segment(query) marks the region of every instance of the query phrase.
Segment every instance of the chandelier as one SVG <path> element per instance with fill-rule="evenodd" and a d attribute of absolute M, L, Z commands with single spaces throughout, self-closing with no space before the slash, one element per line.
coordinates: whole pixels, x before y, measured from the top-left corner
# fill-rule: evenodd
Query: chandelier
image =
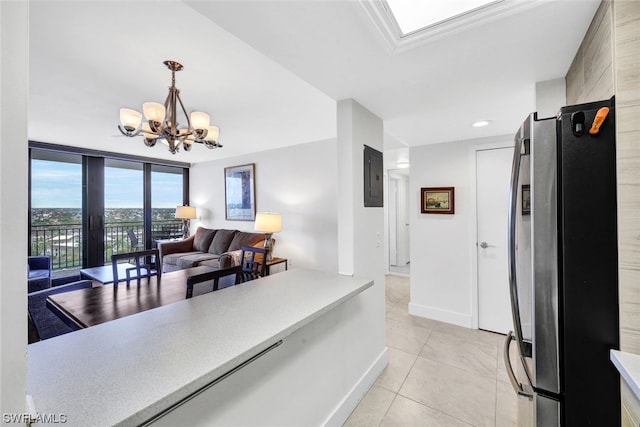
<path fill-rule="evenodd" d="M 138 111 L 126 108 L 120 109 L 120 123 L 118 127 L 122 134 L 129 137 L 134 137 L 143 134 L 145 146 L 154 147 L 158 141 L 168 145 L 170 153 L 176 154 L 181 144 L 185 151 L 190 151 L 194 142 L 204 144 L 209 150 L 223 146 L 219 143 L 219 128 L 210 124 L 210 117 L 207 113 L 195 111 L 188 115 L 175 85 L 175 72 L 183 69 L 183 65 L 175 61 L 169 60 L 163 62 L 172 71 L 172 83 L 169 89 L 169 93 L 163 105 L 155 102 L 147 102 L 143 104 L 143 112 L 147 123 L 142 123 L 142 114 Z M 186 122 L 186 127 L 180 127 L 177 116 L 178 110 L 178 103 Z"/>

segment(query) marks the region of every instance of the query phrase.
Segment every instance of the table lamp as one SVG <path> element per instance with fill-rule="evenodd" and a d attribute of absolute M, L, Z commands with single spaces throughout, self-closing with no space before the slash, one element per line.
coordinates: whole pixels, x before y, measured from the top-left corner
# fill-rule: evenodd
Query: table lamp
<path fill-rule="evenodd" d="M 282 230 L 282 221 L 281 214 L 268 212 L 256 213 L 254 229 L 256 231 L 265 233 L 265 240 L 264 247 L 267 252 L 267 261 L 272 260 L 272 253 L 271 253 L 273 246 L 272 233 L 279 232 Z"/>
<path fill-rule="evenodd" d="M 189 235 L 189 219 L 196 219 L 196 208 L 189 206 L 176 206 L 175 218 L 183 220 L 183 237 L 188 239 Z"/>

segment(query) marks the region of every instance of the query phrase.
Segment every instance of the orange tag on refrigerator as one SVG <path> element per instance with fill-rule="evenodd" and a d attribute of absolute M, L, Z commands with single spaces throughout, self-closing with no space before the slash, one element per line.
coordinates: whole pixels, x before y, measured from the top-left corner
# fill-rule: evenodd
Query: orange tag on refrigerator
<path fill-rule="evenodd" d="M 607 107 L 601 107 L 597 112 L 593 122 L 592 126 L 588 132 L 592 135 L 599 133 L 600 128 L 603 123 L 609 112 L 609 108 Z"/>

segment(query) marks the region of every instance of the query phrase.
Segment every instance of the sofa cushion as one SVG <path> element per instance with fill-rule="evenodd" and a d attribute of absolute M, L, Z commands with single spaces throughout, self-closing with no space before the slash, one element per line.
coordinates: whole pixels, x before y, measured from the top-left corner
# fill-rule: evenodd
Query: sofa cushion
<path fill-rule="evenodd" d="M 207 229 L 208 228 L 199 227 L 194 235 L 193 248 L 194 251 L 207 252 L 217 230 Z"/>
<path fill-rule="evenodd" d="M 242 248 L 242 246 L 253 246 L 260 243 L 264 241 L 264 233 L 242 232 L 237 232 L 233 239 L 229 245 L 228 251 L 233 251 L 238 250 Z"/>
<path fill-rule="evenodd" d="M 229 246 L 238 230 L 229 230 L 219 229 L 215 234 L 210 246 L 209 245 L 208 252 L 211 254 L 215 254 L 219 255 L 228 251 Z"/>
<path fill-rule="evenodd" d="M 198 266 L 206 266 L 216 268 L 220 268 L 220 257 L 210 259 L 199 262 Z"/>
<path fill-rule="evenodd" d="M 163 264 L 174 265 L 178 265 L 178 260 L 183 257 L 185 256 L 197 254 L 202 254 L 202 252 L 196 251 L 192 251 L 190 252 L 185 252 L 169 254 L 164 256 L 163 259 Z"/>
<path fill-rule="evenodd" d="M 218 258 L 218 255 L 206 253 L 198 252 L 200 253 L 194 253 L 189 255 L 185 255 L 177 259 L 177 265 L 182 268 L 189 268 L 194 267 L 200 265 L 201 261 L 209 260 Z"/>

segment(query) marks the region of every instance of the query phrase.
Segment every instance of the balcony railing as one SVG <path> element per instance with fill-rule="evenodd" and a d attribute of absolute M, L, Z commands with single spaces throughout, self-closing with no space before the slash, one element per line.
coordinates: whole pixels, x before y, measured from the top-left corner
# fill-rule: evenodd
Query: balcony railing
<path fill-rule="evenodd" d="M 31 254 L 51 256 L 53 270 L 73 269 L 82 267 L 82 224 L 45 224 L 31 227 Z M 132 251 L 132 244 L 127 232 L 132 229 L 139 242 L 144 243 L 144 228 L 142 222 L 118 222 L 116 223 L 106 223 L 104 230 L 105 254 L 104 258 L 105 264 L 109 263 L 112 254 Z M 152 240 L 174 238 L 182 235 L 182 224 L 180 220 L 153 220 L 152 225 Z"/>

